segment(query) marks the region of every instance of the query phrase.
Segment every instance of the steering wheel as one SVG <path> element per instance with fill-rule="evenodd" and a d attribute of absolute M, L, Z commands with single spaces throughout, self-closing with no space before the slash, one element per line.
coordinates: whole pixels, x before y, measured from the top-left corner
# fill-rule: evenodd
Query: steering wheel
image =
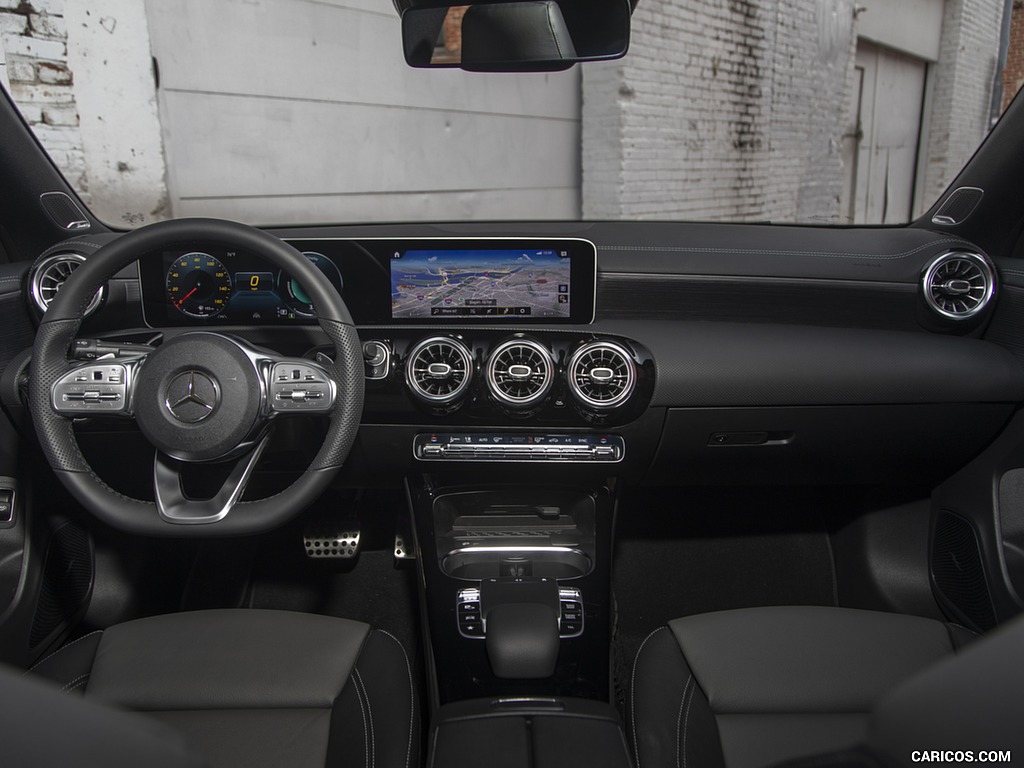
<path fill-rule="evenodd" d="M 296 249 L 268 233 L 237 223 L 212 219 L 177 219 L 134 230 L 99 249 L 69 277 L 46 311 L 36 335 L 30 372 L 29 407 L 43 452 L 60 481 L 89 511 L 112 526 L 138 534 L 164 536 L 248 535 L 277 527 L 299 513 L 324 491 L 350 452 L 360 421 L 365 389 L 359 338 L 344 302 L 325 276 Z M 146 254 L 194 248 L 197 243 L 247 251 L 290 273 L 311 298 L 320 326 L 335 347 L 333 365 L 280 356 L 218 332 L 187 332 L 138 357 L 69 363 L 68 354 L 94 291 L 118 271 Z M 72 419 L 83 417 L 132 418 L 156 451 L 154 466 L 155 503 L 127 497 L 107 485 L 87 464 L 73 432 Z M 270 423 L 293 414 L 319 414 L 330 420 L 324 443 L 310 465 L 293 484 L 273 497 L 251 501 L 239 501 L 269 438 Z M 182 489 L 181 471 L 187 463 L 236 461 L 219 491 L 211 499 L 190 499 Z"/>

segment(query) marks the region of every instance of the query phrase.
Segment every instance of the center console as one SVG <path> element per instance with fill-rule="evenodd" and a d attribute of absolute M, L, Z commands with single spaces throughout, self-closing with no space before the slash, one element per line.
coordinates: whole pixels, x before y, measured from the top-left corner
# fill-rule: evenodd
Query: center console
<path fill-rule="evenodd" d="M 510 765 L 553 765 L 578 764 L 628 766 L 630 762 L 618 716 L 610 703 L 610 641 L 613 609 L 610 596 L 610 562 L 615 498 L 606 483 L 534 484 L 521 474 L 522 483 L 459 487 L 428 476 L 409 485 L 424 586 L 437 701 L 431 736 L 431 766 L 491 765 L 498 754 Z"/>

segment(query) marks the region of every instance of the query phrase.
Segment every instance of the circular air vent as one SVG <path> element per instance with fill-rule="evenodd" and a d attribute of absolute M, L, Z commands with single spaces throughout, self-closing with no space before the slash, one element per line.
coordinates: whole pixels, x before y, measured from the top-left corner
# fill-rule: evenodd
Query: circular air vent
<path fill-rule="evenodd" d="M 87 260 L 83 255 L 72 252 L 53 254 L 35 265 L 30 280 L 30 289 L 33 300 L 39 309 L 44 313 L 60 288 L 75 269 Z M 85 310 L 86 315 L 93 313 L 102 302 L 106 286 L 100 286 Z"/>
<path fill-rule="evenodd" d="M 583 404 L 595 409 L 608 409 L 622 404 L 632 393 L 636 379 L 635 367 L 629 353 L 620 345 L 607 341 L 594 341 L 581 346 L 572 356 L 568 365 L 567 374 L 570 390 L 575 398 Z"/>
<path fill-rule="evenodd" d="M 468 386 L 472 376 L 472 357 L 466 346 L 457 340 L 449 337 L 431 337 L 418 342 L 410 351 L 406 365 L 406 382 L 412 392 L 425 401 L 436 404 L 450 403 L 462 394 Z"/>
<path fill-rule="evenodd" d="M 979 254 L 967 252 L 951 252 L 938 257 L 928 266 L 923 279 L 923 290 L 926 301 L 933 310 L 944 317 L 956 320 L 963 320 L 976 315 L 987 306 L 994 293 L 994 271 L 987 259 Z"/>
<path fill-rule="evenodd" d="M 536 402 L 545 396 L 550 389 L 554 378 L 554 362 L 548 350 L 537 342 L 526 339 L 513 339 L 500 344 L 492 353 L 487 365 L 487 382 L 490 392 L 498 401 L 511 406 L 527 406 Z"/>

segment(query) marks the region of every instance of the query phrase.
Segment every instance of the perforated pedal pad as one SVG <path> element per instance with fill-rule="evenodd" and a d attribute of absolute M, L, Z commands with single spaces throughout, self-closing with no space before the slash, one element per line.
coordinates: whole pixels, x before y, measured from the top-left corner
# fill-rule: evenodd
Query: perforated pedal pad
<path fill-rule="evenodd" d="M 346 521 L 342 523 L 330 523 L 322 521 L 311 523 L 305 528 L 303 542 L 307 556 L 313 559 L 323 559 L 327 558 L 342 559 L 351 559 L 357 557 L 360 547 L 361 537 L 359 525 L 354 521 Z"/>

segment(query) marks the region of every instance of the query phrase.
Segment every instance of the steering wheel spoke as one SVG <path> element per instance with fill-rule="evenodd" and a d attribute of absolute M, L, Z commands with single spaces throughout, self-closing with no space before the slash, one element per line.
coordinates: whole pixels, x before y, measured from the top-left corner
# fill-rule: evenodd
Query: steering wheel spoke
<path fill-rule="evenodd" d="M 263 436 L 252 448 L 239 458 L 218 492 L 208 499 L 192 499 L 184 493 L 181 474 L 185 463 L 171 457 L 157 450 L 154 462 L 154 486 L 157 509 L 161 519 L 174 524 L 205 524 L 218 522 L 227 516 L 241 497 L 250 478 L 269 440 L 269 433 Z"/>
<path fill-rule="evenodd" d="M 101 416 L 130 417 L 132 413 L 132 397 L 138 368 L 144 362 L 146 355 L 124 359 L 96 360 L 73 364 L 66 373 L 56 380 L 51 389 L 51 405 L 54 412 L 67 417 L 90 417 Z"/>

